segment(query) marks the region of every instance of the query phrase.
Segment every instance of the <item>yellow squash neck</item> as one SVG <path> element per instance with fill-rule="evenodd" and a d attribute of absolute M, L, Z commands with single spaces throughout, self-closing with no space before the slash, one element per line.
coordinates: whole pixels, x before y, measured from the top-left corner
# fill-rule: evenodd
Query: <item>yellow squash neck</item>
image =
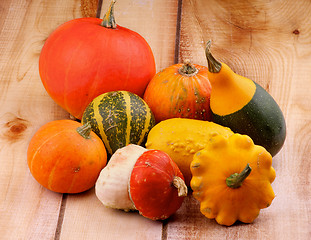
<path fill-rule="evenodd" d="M 209 72 L 208 77 L 210 81 L 212 86 L 210 103 L 211 105 L 211 109 L 213 113 L 221 116 L 230 114 L 235 112 L 241 109 L 250 102 L 254 95 L 256 90 L 256 86 L 253 81 L 245 77 L 239 75 L 235 73 L 225 64 L 221 62 L 221 70 L 217 73 L 213 73 Z"/>

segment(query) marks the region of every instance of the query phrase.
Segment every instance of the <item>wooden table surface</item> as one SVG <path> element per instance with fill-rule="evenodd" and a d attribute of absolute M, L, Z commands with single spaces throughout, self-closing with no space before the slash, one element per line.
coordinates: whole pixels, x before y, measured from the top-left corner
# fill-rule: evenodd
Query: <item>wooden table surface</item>
<path fill-rule="evenodd" d="M 213 220 L 206 219 L 200 212 L 197 202 L 190 194 L 176 214 L 166 221 L 151 221 L 134 212 L 130 213 L 104 208 L 96 197 L 93 189 L 81 194 L 71 195 L 54 193 L 41 187 L 34 179 L 27 168 L 26 153 L 30 139 L 40 126 L 52 120 L 69 118 L 68 114 L 52 101 L 46 92 L 40 80 L 38 69 L 38 60 L 41 49 L 48 36 L 57 26 L 71 19 L 88 16 L 102 16 L 110 4 L 110 0 L 96 1 L 98 0 L 0 0 L 0 7 L 0 198 L 0 239 L 7 239 L 191 239 L 311 239 L 311 66 L 311 0 L 255 0 L 251 1 L 183 0 L 118 0 L 115 7 L 116 20 L 119 25 L 129 28 L 141 34 L 148 42 L 153 50 L 157 66 L 157 71 L 188 58 L 194 63 L 207 66 L 204 52 L 205 44 L 210 38 L 213 42 L 212 49 L 214 56 L 226 63 L 236 72 L 254 80 L 264 87 L 275 99 L 281 107 L 287 122 L 287 139 L 281 152 L 273 158 L 273 166 L 276 171 L 276 178 L 272 185 L 276 195 L 270 207 L 262 210 L 258 218 L 251 224 L 239 224 L 229 227 L 220 226 Z"/>

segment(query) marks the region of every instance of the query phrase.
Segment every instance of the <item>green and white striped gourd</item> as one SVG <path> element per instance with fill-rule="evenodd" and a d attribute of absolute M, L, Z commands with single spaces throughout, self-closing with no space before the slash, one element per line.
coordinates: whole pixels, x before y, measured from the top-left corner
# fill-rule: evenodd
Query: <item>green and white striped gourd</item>
<path fill-rule="evenodd" d="M 155 119 L 153 113 L 143 99 L 133 93 L 126 91 L 111 91 L 103 94 L 97 97 L 88 105 L 83 114 L 82 123 L 90 122 L 93 131 L 101 138 L 105 145 L 108 153 L 112 155 L 116 150 L 129 144 L 143 145 L 145 143 L 148 133 L 155 124 Z"/>

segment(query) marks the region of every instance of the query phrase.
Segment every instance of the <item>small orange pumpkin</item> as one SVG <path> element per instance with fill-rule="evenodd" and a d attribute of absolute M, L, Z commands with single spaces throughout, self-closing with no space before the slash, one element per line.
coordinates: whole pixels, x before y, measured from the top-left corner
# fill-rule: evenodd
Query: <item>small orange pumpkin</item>
<path fill-rule="evenodd" d="M 182 204 L 185 196 L 187 196 L 187 187 L 184 182 L 184 178 L 175 162 L 165 152 L 157 150 L 148 150 L 141 155 L 137 160 L 132 171 L 129 183 L 129 192 L 130 198 L 141 215 L 152 220 L 163 220 L 168 218 L 178 210 Z"/>
<path fill-rule="evenodd" d="M 91 127 L 89 123 L 82 125 L 81 123 L 71 120 L 57 120 L 48 123 L 41 127 L 35 134 L 31 140 L 29 145 L 27 154 L 28 166 L 33 177 L 44 187 L 52 191 L 62 193 L 77 193 L 85 191 L 93 187 L 98 177 L 101 170 L 107 163 L 107 155 L 106 150 L 102 141 L 95 133 L 91 131 Z"/>
<path fill-rule="evenodd" d="M 211 120 L 210 102 L 211 86 L 207 76 L 208 68 L 206 67 L 195 64 L 191 64 L 189 60 L 185 60 L 184 64 L 179 63 L 166 68 L 155 75 L 149 83 L 144 94 L 144 99 L 153 112 L 157 122 L 171 118 L 186 118 L 202 120 Z"/>

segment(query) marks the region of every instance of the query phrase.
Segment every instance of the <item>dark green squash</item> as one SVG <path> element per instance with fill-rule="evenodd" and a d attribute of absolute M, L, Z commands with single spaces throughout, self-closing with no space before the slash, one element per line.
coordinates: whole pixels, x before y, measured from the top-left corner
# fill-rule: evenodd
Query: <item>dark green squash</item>
<path fill-rule="evenodd" d="M 144 100 L 135 94 L 127 91 L 115 91 L 111 92 L 105 93 L 97 97 L 88 105 L 83 114 L 82 123 L 89 122 L 91 123 L 92 129 L 103 141 L 107 149 L 108 153 L 112 155 L 116 150 L 129 144 L 143 145 L 145 143 L 148 133 L 155 124 L 155 119 L 153 114 L 148 106 L 144 101 Z"/>
<path fill-rule="evenodd" d="M 206 54 L 208 62 L 209 70 L 208 76 L 212 86 L 211 97 L 211 104 L 212 118 L 215 123 L 228 127 L 234 132 L 250 136 L 256 145 L 263 146 L 273 157 L 277 154 L 283 146 L 286 136 L 286 123 L 282 112 L 279 106 L 270 94 L 258 84 L 251 80 L 235 73 L 225 64 L 217 61 L 210 53 L 210 40 L 206 49 Z"/>

